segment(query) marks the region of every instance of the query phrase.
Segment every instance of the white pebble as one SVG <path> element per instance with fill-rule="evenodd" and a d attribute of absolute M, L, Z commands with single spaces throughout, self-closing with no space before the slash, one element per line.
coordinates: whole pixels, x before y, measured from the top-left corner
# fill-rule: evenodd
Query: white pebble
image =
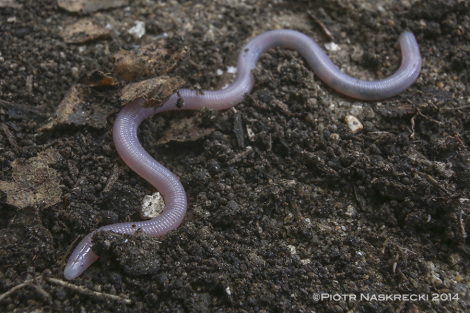
<path fill-rule="evenodd" d="M 296 254 L 296 247 L 292 245 L 288 245 L 287 247 L 289 248 L 291 254 L 294 255 Z"/>
<path fill-rule="evenodd" d="M 145 33 L 145 22 L 141 21 L 136 21 L 134 26 L 128 30 L 128 33 L 135 37 L 135 38 L 139 39 L 143 37 Z"/>
<path fill-rule="evenodd" d="M 351 115 L 349 115 L 345 117 L 345 121 L 348 126 L 354 134 L 358 132 L 363 130 L 363 126 L 361 122 L 355 117 Z"/>
<path fill-rule="evenodd" d="M 151 195 L 147 195 L 143 198 L 142 205 L 141 209 L 139 213 L 143 219 L 150 219 L 156 217 L 161 214 L 164 208 L 165 204 L 163 198 L 159 192 L 155 192 L 155 193 Z"/>
<path fill-rule="evenodd" d="M 329 42 L 324 45 L 326 50 L 331 51 L 333 52 L 338 51 L 341 49 L 339 45 L 338 45 L 333 42 Z"/>
<path fill-rule="evenodd" d="M 231 74 L 235 74 L 237 71 L 237 67 L 229 66 L 227 68 L 227 72 Z"/>

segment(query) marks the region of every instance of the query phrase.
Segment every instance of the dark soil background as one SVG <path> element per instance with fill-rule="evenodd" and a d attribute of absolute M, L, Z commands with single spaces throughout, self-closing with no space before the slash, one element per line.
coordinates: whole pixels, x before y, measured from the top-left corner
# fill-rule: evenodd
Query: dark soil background
<path fill-rule="evenodd" d="M 0 299 L 1 312 L 469 312 L 470 153 L 470 22 L 468 1 L 453 0 L 409 1 L 262 1 L 133 1 L 127 6 L 90 13 L 71 13 L 59 7 L 56 1 L 0 1 L 0 180 L 4 186 L 0 192 Z M 180 178 L 188 194 L 188 213 L 182 225 L 161 239 L 100 233 L 94 239 L 101 258 L 70 285 L 61 285 L 64 263 L 80 238 L 102 225 L 140 219 L 138 212 L 143 197 L 155 191 L 121 161 L 111 141 L 112 124 L 120 108 L 120 86 L 89 90 L 88 100 L 81 107 L 84 123 L 62 123 L 39 132 L 52 116 L 69 89 L 83 76 L 97 69 L 110 73 L 113 67 L 112 55 L 122 48 L 129 49 L 153 42 L 163 33 L 182 37 L 192 56 L 170 74 L 185 78 L 187 88 L 219 89 L 231 80 L 231 74 L 216 72 L 235 65 L 240 48 L 255 35 L 274 28 L 290 28 L 304 32 L 322 45 L 331 41 L 325 29 L 329 30 L 340 50 L 326 51 L 336 65 L 349 74 L 362 79 L 380 79 L 393 73 L 401 61 L 396 39 L 404 29 L 415 33 L 423 56 L 423 71 L 415 84 L 399 96 L 379 102 L 361 102 L 341 96 L 317 79 L 297 52 L 276 49 L 264 55 L 254 73 L 257 82 L 253 91 L 236 108 L 221 112 L 180 112 L 157 115 L 142 125 L 139 136 L 146 150 Z M 60 31 L 83 17 L 91 17 L 111 31 L 109 36 L 80 44 L 65 44 Z M 196 127 L 211 130 L 203 137 L 157 144 L 176 121 L 190 118 Z M 360 295 L 429 295 L 429 300 L 414 301 L 314 300 L 317 293 Z M 54 191 L 23 207 L 10 204 L 25 194 L 31 180 Z M 353 133 L 344 121 L 351 114 L 364 124 L 363 132 Z M 137 21 L 144 21 L 146 33 L 140 39 L 128 32 Z M 15 170 L 33 164 L 27 179 L 18 178 Z M 118 295 L 118 300 L 109 299 L 105 294 Z M 430 301 L 434 293 L 443 301 Z"/>

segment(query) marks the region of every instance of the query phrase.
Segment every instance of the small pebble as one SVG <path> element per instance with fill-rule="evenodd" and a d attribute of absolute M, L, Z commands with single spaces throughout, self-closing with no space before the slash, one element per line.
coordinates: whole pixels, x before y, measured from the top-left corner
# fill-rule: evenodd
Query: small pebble
<path fill-rule="evenodd" d="M 340 46 L 333 42 L 329 42 L 324 45 L 326 50 L 336 52 L 334 51 L 338 51 L 340 50 Z"/>
<path fill-rule="evenodd" d="M 139 213 L 142 219 L 150 219 L 156 217 L 161 214 L 164 208 L 165 204 L 163 198 L 159 192 L 155 192 L 155 193 L 151 195 L 147 195 L 143 198 L 142 205 L 142 206 Z"/>
<path fill-rule="evenodd" d="M 354 134 L 359 132 L 363 130 L 363 126 L 361 122 L 355 117 L 351 115 L 349 115 L 345 117 L 345 121 L 348 126 L 350 129 Z"/>
<path fill-rule="evenodd" d="M 136 21 L 134 26 L 128 30 L 129 33 L 137 39 L 139 39 L 143 37 L 145 33 L 145 22 L 141 21 Z"/>

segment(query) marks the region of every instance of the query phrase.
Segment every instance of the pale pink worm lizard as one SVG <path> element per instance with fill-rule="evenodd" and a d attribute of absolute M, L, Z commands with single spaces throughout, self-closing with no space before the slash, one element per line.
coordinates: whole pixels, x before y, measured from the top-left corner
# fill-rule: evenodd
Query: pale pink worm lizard
<path fill-rule="evenodd" d="M 97 231 L 111 231 L 122 234 L 132 234 L 139 228 L 151 237 L 160 237 L 180 225 L 186 213 L 187 203 L 185 191 L 177 177 L 150 156 L 141 145 L 137 136 L 137 130 L 141 122 L 154 114 L 165 111 L 178 110 L 177 104 L 178 96 L 184 100 L 183 110 L 199 110 L 205 107 L 221 110 L 227 109 L 242 101 L 245 94 L 250 92 L 254 84 L 252 73 L 261 54 L 274 47 L 282 47 L 298 51 L 305 59 L 318 77 L 325 83 L 340 93 L 360 100 L 376 100 L 395 96 L 409 87 L 418 77 L 421 67 L 421 59 L 417 41 L 411 32 L 403 32 L 399 37 L 402 58 L 400 67 L 391 77 L 377 81 L 364 81 L 353 78 L 345 74 L 334 65 L 317 43 L 307 36 L 299 32 L 291 30 L 272 30 L 264 33 L 254 38 L 242 48 L 238 58 L 236 78 L 232 85 L 223 90 L 198 92 L 188 89 L 181 89 L 170 97 L 162 106 L 156 109 L 141 107 L 142 99 L 134 100 L 125 106 L 118 115 L 113 128 L 113 139 L 118 152 L 125 163 L 139 175 L 152 184 L 163 196 L 166 204 L 163 212 L 157 217 L 147 221 L 114 224 L 102 227 L 87 235 L 74 250 L 65 266 L 64 275 L 66 279 L 75 279 L 99 258 L 92 250 L 92 236 Z"/>

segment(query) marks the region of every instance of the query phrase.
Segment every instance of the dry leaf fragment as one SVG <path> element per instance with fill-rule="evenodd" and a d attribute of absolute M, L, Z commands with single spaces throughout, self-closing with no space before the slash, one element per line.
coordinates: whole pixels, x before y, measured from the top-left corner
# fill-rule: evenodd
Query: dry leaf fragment
<path fill-rule="evenodd" d="M 94 20 L 90 18 L 83 18 L 73 24 L 67 26 L 60 34 L 66 43 L 77 44 L 84 43 L 88 41 L 95 40 L 111 36 L 112 35 L 112 31 L 104 27 L 99 24 Z"/>
<path fill-rule="evenodd" d="M 26 160 L 21 158 L 17 159 L 11 163 L 13 180 L 12 182 L 6 181 L 0 181 L 0 189 L 7 194 L 7 203 L 21 209 L 31 206 L 41 206 L 48 207 L 60 202 L 62 192 L 59 186 L 59 178 L 58 173 L 53 169 L 48 166 L 60 160 L 61 156 L 56 150 L 50 148 L 40 153 L 37 156 Z"/>
<path fill-rule="evenodd" d="M 184 84 L 184 80 L 178 77 L 159 76 L 161 77 L 152 78 L 125 86 L 122 90 L 121 98 L 123 105 L 136 99 L 144 98 L 143 107 L 159 107 Z"/>
<path fill-rule="evenodd" d="M 105 73 L 99 70 L 95 70 L 79 80 L 79 83 L 94 87 L 116 86 L 117 84 L 114 80 L 114 78 L 109 73 Z"/>
<path fill-rule="evenodd" d="M 10 7 L 8 8 L 13 8 L 17 9 L 22 8 L 22 5 L 17 3 L 15 0 L 0 0 L 0 8 L 5 8 Z"/>
<path fill-rule="evenodd" d="M 58 6 L 70 12 L 82 12 L 86 13 L 95 12 L 101 10 L 109 9 L 124 6 L 129 4 L 129 0 L 58 0 Z"/>
<path fill-rule="evenodd" d="M 145 79 L 166 74 L 171 71 L 189 56 L 190 52 L 189 48 L 183 45 L 179 38 L 172 38 L 167 41 L 165 40 L 158 41 L 157 43 L 148 45 L 132 50 L 119 50 L 114 56 L 115 65 L 113 71 L 117 77 L 124 80 L 133 81 Z"/>
<path fill-rule="evenodd" d="M 205 137 L 209 135 L 214 132 L 214 128 L 207 128 L 199 126 L 201 122 L 200 119 L 201 119 L 200 115 L 196 115 L 191 117 L 186 118 L 174 119 L 170 121 L 170 125 L 167 130 L 157 142 L 158 145 L 162 145 L 172 141 L 177 142 L 193 142 Z"/>
<path fill-rule="evenodd" d="M 104 128 L 107 124 L 106 120 L 109 113 L 109 111 L 105 106 L 99 105 L 91 105 L 87 99 L 89 95 L 89 87 L 77 84 L 71 87 L 59 105 L 54 116 L 46 125 L 39 129 L 39 131 L 48 130 L 58 125 L 73 125 L 77 126 L 86 125 L 96 128 Z"/>

